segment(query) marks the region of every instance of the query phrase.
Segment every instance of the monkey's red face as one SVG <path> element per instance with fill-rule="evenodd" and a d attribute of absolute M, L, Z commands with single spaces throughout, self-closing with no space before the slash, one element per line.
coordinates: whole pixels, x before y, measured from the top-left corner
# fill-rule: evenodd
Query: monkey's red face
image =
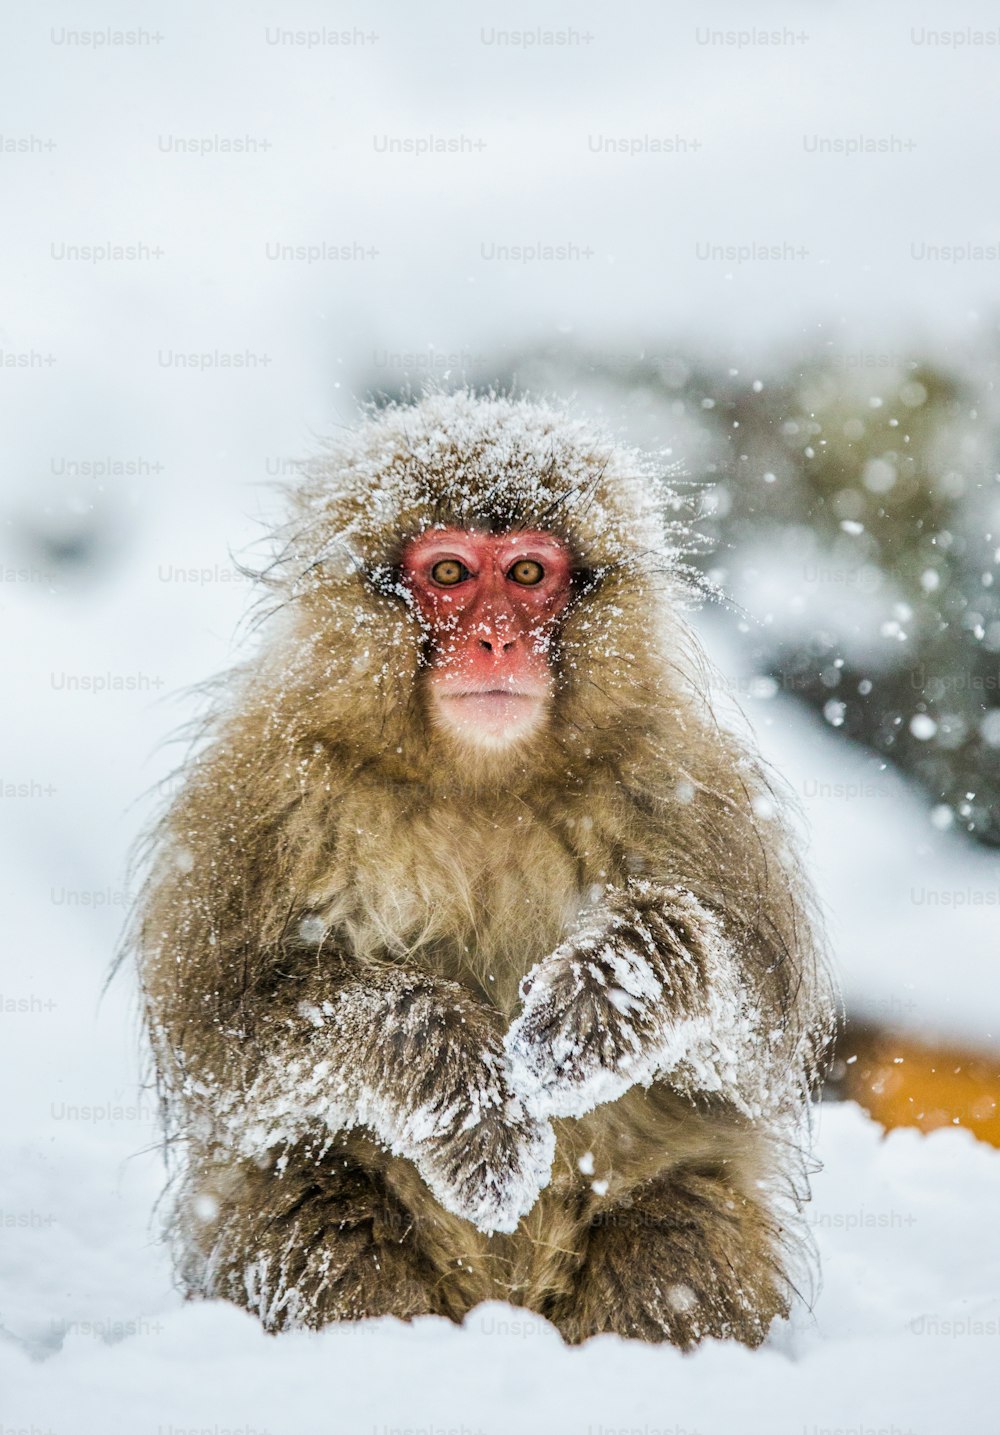
<path fill-rule="evenodd" d="M 429 679 L 432 712 L 439 722 L 482 747 L 500 747 L 532 730 L 544 717 L 552 690 L 551 641 L 571 591 L 571 559 L 564 543 L 549 533 L 528 531 L 496 535 L 467 530 L 443 529 L 428 531 L 405 546 L 402 565 L 404 579 L 429 630 L 432 644 L 432 664 Z"/>

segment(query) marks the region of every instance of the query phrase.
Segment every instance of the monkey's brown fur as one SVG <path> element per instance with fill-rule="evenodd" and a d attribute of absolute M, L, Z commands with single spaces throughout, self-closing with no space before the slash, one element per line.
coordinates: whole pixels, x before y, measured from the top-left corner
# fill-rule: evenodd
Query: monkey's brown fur
<path fill-rule="evenodd" d="M 157 832 L 136 934 L 146 1013 L 179 1179 L 172 1223 L 182 1281 L 189 1294 L 222 1296 L 256 1311 L 270 1329 L 378 1314 L 438 1313 L 459 1321 L 480 1300 L 504 1298 L 548 1316 L 572 1342 L 602 1331 L 688 1345 L 709 1334 L 758 1343 L 789 1303 L 794 1250 L 785 1225 L 801 1197 L 800 1119 L 831 1033 L 832 1002 L 800 867 L 774 790 L 746 742 L 715 720 L 706 665 L 679 611 L 684 585 L 673 538 L 655 515 L 663 496 L 640 461 L 543 406 L 457 394 L 381 411 L 313 466 L 270 579 L 279 599 L 263 651 L 228 680 L 180 795 Z M 556 692 L 543 730 L 499 756 L 464 750 L 429 720 L 422 680 L 428 641 L 397 582 L 402 542 L 432 526 L 549 529 L 571 545 L 575 589 L 555 650 Z M 664 1020 L 694 1021 L 703 1055 L 641 1076 L 622 1094 L 574 1117 L 532 1107 L 503 1051 L 504 1031 L 519 1011 L 521 980 L 538 964 L 544 995 L 518 1027 L 536 1066 L 562 1031 L 600 1074 Z M 612 962 L 644 945 L 662 995 L 624 1027 L 601 972 L 581 991 L 578 928 L 590 915 Z M 558 1137 L 551 1181 L 512 1231 L 494 1214 L 540 1157 L 550 1115 Z M 727 1030 L 703 1034 L 720 932 L 739 994 L 734 1053 Z"/>

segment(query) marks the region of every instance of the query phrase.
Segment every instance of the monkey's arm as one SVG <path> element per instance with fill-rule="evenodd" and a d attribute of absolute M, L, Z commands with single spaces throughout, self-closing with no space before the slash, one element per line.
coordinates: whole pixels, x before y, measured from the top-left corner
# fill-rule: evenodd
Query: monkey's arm
<path fill-rule="evenodd" d="M 647 1085 L 660 1076 L 686 1095 L 717 1094 L 752 1116 L 767 1105 L 768 1027 L 741 977 L 737 955 L 717 917 L 686 890 L 636 881 L 610 894 L 579 931 L 534 967 L 522 984 L 523 1010 L 505 1039 L 512 1081 L 536 1116 L 580 1116 L 638 1084 Z"/>
<path fill-rule="evenodd" d="M 393 968 L 368 968 L 334 988 L 327 979 L 309 984 L 313 989 L 268 1023 L 264 1056 L 250 1084 L 220 1100 L 217 1090 L 211 1103 L 215 1121 L 221 1120 L 226 1139 L 251 1157 L 310 1133 L 366 1127 L 393 1153 L 410 1159 L 441 1204 L 486 1232 L 513 1230 L 548 1181 L 555 1139 L 548 1123 L 529 1116 L 505 1076 L 501 1018 L 458 984 Z"/>

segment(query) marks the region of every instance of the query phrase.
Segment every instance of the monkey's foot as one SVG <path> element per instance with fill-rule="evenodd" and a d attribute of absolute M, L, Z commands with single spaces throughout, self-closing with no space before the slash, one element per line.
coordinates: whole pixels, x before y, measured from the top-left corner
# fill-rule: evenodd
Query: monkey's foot
<path fill-rule="evenodd" d="M 180 1271 L 190 1294 L 227 1299 L 255 1313 L 268 1330 L 323 1327 L 326 1323 L 392 1314 L 405 1321 L 426 1313 L 449 1314 L 410 1213 L 373 1177 L 338 1159 L 299 1166 L 297 1159 L 283 1175 L 248 1165 L 225 1177 L 225 1194 L 209 1195 L 196 1174 L 190 1178 L 190 1196 L 178 1213 L 186 1244 Z"/>
<path fill-rule="evenodd" d="M 689 1173 L 652 1182 L 633 1195 L 630 1202 L 598 1213 L 592 1224 L 589 1242 L 574 1292 L 563 1299 L 551 1316 L 567 1340 L 575 1343 L 602 1332 L 690 1348 L 706 1337 L 733 1338 L 753 1347 L 762 1343 L 775 1316 L 788 1314 L 787 1282 L 779 1260 L 779 1232 L 773 1217 L 759 1203 L 734 1191 L 717 1177 Z"/>

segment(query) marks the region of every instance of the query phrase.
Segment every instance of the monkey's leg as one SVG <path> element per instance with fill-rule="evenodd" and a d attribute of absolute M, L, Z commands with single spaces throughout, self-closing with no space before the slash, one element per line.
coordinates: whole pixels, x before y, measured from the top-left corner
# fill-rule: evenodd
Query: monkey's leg
<path fill-rule="evenodd" d="M 568 1341 L 578 1342 L 594 1334 L 608 1331 L 653 1342 L 668 1341 L 687 1349 L 706 1337 L 734 1338 L 754 1347 L 763 1341 L 774 1316 L 788 1314 L 788 1284 L 781 1261 L 781 1234 L 778 1222 L 761 1201 L 738 1191 L 723 1175 L 682 1168 L 636 1189 L 622 1203 L 594 1213 L 574 1290 L 550 1314 Z"/>
<path fill-rule="evenodd" d="M 357 1139 L 346 1148 L 319 1155 L 300 1145 L 264 1166 L 244 1161 L 193 1166 L 173 1218 L 181 1243 L 180 1276 L 189 1294 L 227 1299 L 257 1314 L 269 1331 L 290 1327 L 318 1328 L 330 1322 L 391 1314 L 405 1320 L 430 1312 L 460 1320 L 471 1306 L 490 1294 L 482 1272 L 472 1261 L 452 1258 L 449 1226 L 456 1223 L 480 1239 L 467 1222 L 456 1222 L 428 1196 L 426 1212 L 411 1209 L 391 1189 L 382 1172 L 358 1158 Z"/>

